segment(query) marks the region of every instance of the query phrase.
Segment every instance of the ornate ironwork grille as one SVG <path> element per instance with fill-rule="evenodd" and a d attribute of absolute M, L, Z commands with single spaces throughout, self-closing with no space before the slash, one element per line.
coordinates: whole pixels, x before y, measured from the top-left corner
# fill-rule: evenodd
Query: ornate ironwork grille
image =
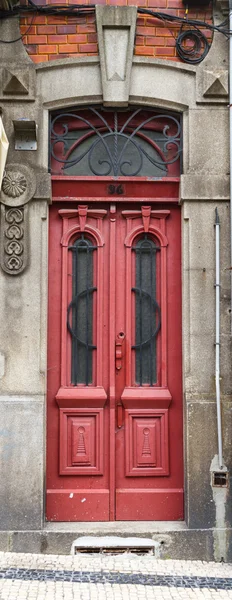
<path fill-rule="evenodd" d="M 93 286 L 93 253 L 97 248 L 83 233 L 68 250 L 72 252 L 72 299 L 68 307 L 67 316 L 67 324 L 72 340 L 71 363 L 71 383 L 75 385 L 80 384 L 90 385 L 93 380 L 93 350 L 97 348 L 93 343 L 93 294 L 98 289 Z"/>
<path fill-rule="evenodd" d="M 135 259 L 135 273 L 136 287 L 132 287 L 135 297 L 135 343 L 132 347 L 135 351 L 135 377 L 136 383 L 140 385 L 147 384 L 151 386 L 157 382 L 157 335 L 160 328 L 160 308 L 156 300 L 157 292 L 157 266 L 156 255 L 160 250 L 153 240 L 145 234 L 143 238 L 138 241 L 132 250 L 136 254 Z"/>
<path fill-rule="evenodd" d="M 158 114 L 153 109 L 115 110 L 108 110 L 101 107 L 90 107 L 52 115 L 50 127 L 51 131 L 51 152 L 50 169 L 53 174 L 76 175 L 74 176 L 154 177 L 179 175 L 179 160 L 182 152 L 181 135 L 181 125 L 178 115 Z"/>

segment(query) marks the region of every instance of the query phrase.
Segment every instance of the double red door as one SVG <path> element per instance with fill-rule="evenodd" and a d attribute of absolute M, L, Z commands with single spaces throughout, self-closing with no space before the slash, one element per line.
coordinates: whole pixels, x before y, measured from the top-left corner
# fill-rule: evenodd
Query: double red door
<path fill-rule="evenodd" d="M 49 277 L 48 384 L 47 495 L 47 520 L 59 521 L 158 520 L 172 520 L 183 519 L 182 408 L 181 377 L 181 300 L 180 219 L 179 206 L 155 204 L 151 201 L 113 204 L 98 201 L 90 203 L 52 204 L 50 218 Z"/>

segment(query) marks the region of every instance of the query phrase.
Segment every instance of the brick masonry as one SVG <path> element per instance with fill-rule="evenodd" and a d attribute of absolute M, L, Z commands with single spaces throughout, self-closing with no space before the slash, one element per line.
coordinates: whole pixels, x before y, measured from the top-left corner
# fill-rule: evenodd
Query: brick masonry
<path fill-rule="evenodd" d="M 37 14 L 21 18 L 21 32 L 25 46 L 34 63 L 46 62 L 54 59 L 92 55 L 97 55 L 98 51 L 95 16 L 91 15 L 80 17 L 70 17 L 46 16 Z M 135 45 L 135 55 L 154 57 L 176 61 L 180 60 L 176 52 L 175 39 L 180 28 L 173 25 L 164 24 L 159 20 L 149 16 L 138 15 Z M 186 16 L 182 0 L 98 0 L 95 4 L 123 5 L 135 5 L 155 11 L 167 12 L 179 16 Z M 33 0 L 37 5 L 52 4 L 57 6 L 67 4 L 90 4 L 92 0 Z M 203 11 L 189 10 L 189 18 L 197 19 L 212 22 L 212 8 Z M 202 30 L 210 42 L 212 37 L 208 30 Z"/>

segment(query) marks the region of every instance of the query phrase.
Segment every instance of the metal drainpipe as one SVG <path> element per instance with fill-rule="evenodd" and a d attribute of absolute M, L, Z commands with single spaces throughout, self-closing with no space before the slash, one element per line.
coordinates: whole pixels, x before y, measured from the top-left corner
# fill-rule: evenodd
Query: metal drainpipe
<path fill-rule="evenodd" d="M 217 207 L 215 211 L 215 216 L 216 250 L 216 281 L 215 285 L 216 293 L 216 333 L 215 356 L 215 369 L 216 391 L 217 420 L 218 446 L 218 456 L 219 468 L 222 469 L 223 468 L 222 445 L 222 435 L 221 412 L 220 389 L 220 224 L 218 212 Z"/>
<path fill-rule="evenodd" d="M 231 262 L 230 267 L 232 267 L 232 34 L 229 37 L 229 105 L 230 113 L 229 111 L 230 118 L 229 116 L 230 122 L 230 163 L 230 242 Z M 229 0 L 229 28 L 232 32 L 232 0 Z M 231 336 L 232 334 L 232 269 L 231 272 L 231 286 L 230 284 L 231 292 Z"/>

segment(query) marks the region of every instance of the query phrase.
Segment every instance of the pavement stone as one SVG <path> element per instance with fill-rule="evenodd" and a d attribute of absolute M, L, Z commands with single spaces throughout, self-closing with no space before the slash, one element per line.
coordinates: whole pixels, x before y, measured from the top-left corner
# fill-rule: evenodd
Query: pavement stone
<path fill-rule="evenodd" d="M 156 558 L 152 555 L 144 555 L 140 556 L 128 553 L 118 555 L 96 554 L 80 554 L 73 556 L 40 555 L 32 554 L 8 553 L 0 552 L 0 600 L 122 600 L 126 599 L 131 600 L 232 600 L 232 564 L 195 561 L 165 560 Z"/>

